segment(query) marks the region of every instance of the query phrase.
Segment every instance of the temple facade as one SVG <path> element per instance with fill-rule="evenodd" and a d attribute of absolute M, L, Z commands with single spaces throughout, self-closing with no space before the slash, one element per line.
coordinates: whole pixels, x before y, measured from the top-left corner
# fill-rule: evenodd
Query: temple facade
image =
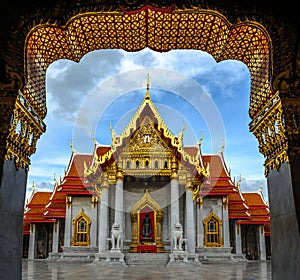
<path fill-rule="evenodd" d="M 196 146 L 184 146 L 183 141 L 184 128 L 178 135 L 173 135 L 160 115 L 150 96 L 148 80 L 145 96 L 135 114 L 121 135 L 117 135 L 112 127 L 112 142 L 110 146 L 100 144 L 95 140 L 93 154 L 79 154 L 73 148 L 68 166 L 63 178 L 55 182 L 53 192 L 39 192 L 34 188 L 31 197 L 26 206 L 24 216 L 24 231 L 23 256 L 30 259 L 45 258 L 53 260 L 72 259 L 80 259 L 98 261 L 112 261 L 116 263 L 126 262 L 126 256 L 136 253 L 161 253 L 167 255 L 169 262 L 181 260 L 194 262 L 220 259 L 237 260 L 257 259 L 265 260 L 270 258 L 270 218 L 268 205 L 264 199 L 261 191 L 254 193 L 241 193 L 240 182 L 232 178 L 222 153 L 207 155 L 202 154 L 200 141 Z"/>

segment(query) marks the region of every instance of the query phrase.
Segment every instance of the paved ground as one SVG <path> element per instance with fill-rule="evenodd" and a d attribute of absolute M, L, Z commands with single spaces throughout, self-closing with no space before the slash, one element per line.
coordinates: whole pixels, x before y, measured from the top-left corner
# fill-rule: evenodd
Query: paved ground
<path fill-rule="evenodd" d="M 198 267 L 192 266 L 179 266 L 171 267 L 155 266 L 157 267 L 150 266 L 136 267 L 132 266 L 128 267 L 102 267 L 94 263 L 74 262 L 67 261 L 63 262 L 51 262 L 44 260 L 35 260 L 33 261 L 23 260 L 23 265 L 22 280 L 60 280 L 64 279 L 77 280 L 101 279 L 106 280 L 133 279 L 134 280 L 160 280 L 171 279 L 208 280 L 212 279 L 215 280 L 219 279 L 224 280 L 271 280 L 271 262 L 266 262 L 252 261 L 237 263 L 226 263 L 202 264 Z"/>

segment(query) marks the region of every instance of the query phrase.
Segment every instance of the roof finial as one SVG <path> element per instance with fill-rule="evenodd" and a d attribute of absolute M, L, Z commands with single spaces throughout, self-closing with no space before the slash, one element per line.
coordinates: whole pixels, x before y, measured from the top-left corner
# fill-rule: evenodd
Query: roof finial
<path fill-rule="evenodd" d="M 202 130 L 200 136 L 200 137 L 198 141 L 197 142 L 198 146 L 201 146 L 201 144 L 204 138 L 204 134 Z"/>
<path fill-rule="evenodd" d="M 32 183 L 32 189 L 34 193 L 36 191 L 36 187 L 34 183 L 34 180 Z"/>
<path fill-rule="evenodd" d="M 150 83 L 149 73 L 147 73 L 147 79 L 146 92 L 145 99 L 150 99 L 149 87 Z"/>
<path fill-rule="evenodd" d="M 263 185 L 261 181 L 260 186 L 259 192 L 262 194 L 263 190 Z"/>
<path fill-rule="evenodd" d="M 74 149 L 72 141 L 72 140 L 71 138 L 70 145 L 71 149 L 74 154 Z"/>
<path fill-rule="evenodd" d="M 93 134 L 93 139 L 94 147 L 97 143 L 97 141 L 95 137 L 95 134 Z"/>
<path fill-rule="evenodd" d="M 223 154 L 224 152 L 225 145 L 225 141 L 223 138 L 221 149 L 220 147 L 220 152 L 219 153 Z"/>

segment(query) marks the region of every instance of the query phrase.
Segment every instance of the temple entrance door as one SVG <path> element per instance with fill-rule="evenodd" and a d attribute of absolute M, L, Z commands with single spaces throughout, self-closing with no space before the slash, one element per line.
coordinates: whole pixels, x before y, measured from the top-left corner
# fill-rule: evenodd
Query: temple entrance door
<path fill-rule="evenodd" d="M 162 223 L 163 211 L 155 200 L 151 197 L 150 193 L 146 189 L 144 196 L 136 203 L 132 209 L 131 213 L 132 233 L 132 241 L 130 245 L 130 252 L 150 253 L 159 252 L 164 252 L 162 241 Z"/>

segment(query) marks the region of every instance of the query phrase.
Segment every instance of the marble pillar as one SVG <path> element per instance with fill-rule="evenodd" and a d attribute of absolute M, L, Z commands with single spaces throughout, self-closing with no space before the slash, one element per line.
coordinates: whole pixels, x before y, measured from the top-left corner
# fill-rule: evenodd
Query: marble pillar
<path fill-rule="evenodd" d="M 28 252 L 28 259 L 34 259 L 36 256 L 37 241 L 36 232 L 36 224 L 31 224 L 30 227 L 29 245 Z"/>
<path fill-rule="evenodd" d="M 241 225 L 237 224 L 236 220 L 234 224 L 235 234 L 235 248 L 236 254 L 242 254 L 242 247 L 241 230 Z"/>
<path fill-rule="evenodd" d="M 171 220 L 170 218 L 171 224 L 171 229 L 175 228 L 174 227 L 174 224 L 179 223 L 179 185 L 178 181 L 177 172 L 176 175 L 172 177 L 171 182 L 171 196 L 170 194 L 171 199 L 170 204 L 171 202 Z M 173 233 L 174 232 L 170 231 L 171 237 L 170 239 L 172 243 L 170 244 L 173 244 Z"/>
<path fill-rule="evenodd" d="M 58 253 L 59 245 L 59 238 L 60 224 L 60 220 L 58 219 L 53 225 L 53 236 L 52 249 L 52 253 Z"/>
<path fill-rule="evenodd" d="M 229 224 L 228 207 L 228 197 L 223 197 L 222 217 L 223 231 L 223 239 L 224 247 L 230 247 L 230 239 Z"/>
<path fill-rule="evenodd" d="M 278 170 L 270 170 L 267 177 L 268 187 L 268 194 L 270 206 L 271 236 L 272 271 L 272 279 L 275 280 L 287 279 L 292 280 L 300 279 L 300 247 L 299 218 L 297 215 L 297 207 L 300 207 L 300 196 L 299 192 L 300 180 L 300 156 L 295 156 L 290 163 L 283 163 Z"/>
<path fill-rule="evenodd" d="M 2 225 L 0 228 L 0 275 L 5 275 L 9 279 L 22 279 L 22 261 L 23 225 L 24 207 L 26 187 L 27 177 L 27 172 L 24 168 L 17 169 L 13 160 L 8 160 L 3 164 L 0 191 L 0 224 Z"/>
<path fill-rule="evenodd" d="M 66 212 L 65 221 L 64 238 L 64 246 L 69 247 L 67 246 L 71 246 L 72 236 L 72 197 L 70 196 L 66 196 Z"/>
<path fill-rule="evenodd" d="M 266 249 L 265 238 L 264 225 L 259 225 L 259 230 L 258 228 L 259 232 L 258 234 L 259 244 L 259 259 L 262 260 L 266 260 Z"/>
<path fill-rule="evenodd" d="M 197 227 L 196 234 L 196 244 L 197 248 L 203 247 L 204 245 L 204 233 L 203 220 L 204 220 L 202 208 L 202 198 L 200 198 L 199 207 L 196 208 L 196 213 L 197 217 L 196 226 Z"/>
<path fill-rule="evenodd" d="M 123 232 L 125 231 L 124 226 L 124 217 L 123 219 L 124 213 L 124 209 L 123 192 L 124 178 L 123 174 L 121 170 L 118 170 L 117 174 L 117 178 L 115 192 L 115 223 L 121 224 L 120 225 Z"/>
<path fill-rule="evenodd" d="M 99 243 L 98 245 L 99 253 L 108 251 L 107 250 L 106 244 L 106 240 L 108 237 L 108 199 L 109 185 L 106 178 L 102 184 L 101 189 L 100 211 L 99 219 L 100 218 L 98 225 L 99 227 Z"/>
<path fill-rule="evenodd" d="M 187 252 L 191 253 L 195 253 L 195 233 L 194 214 L 193 195 L 193 188 L 190 181 L 188 179 L 186 186 L 186 236 L 188 240 Z"/>

